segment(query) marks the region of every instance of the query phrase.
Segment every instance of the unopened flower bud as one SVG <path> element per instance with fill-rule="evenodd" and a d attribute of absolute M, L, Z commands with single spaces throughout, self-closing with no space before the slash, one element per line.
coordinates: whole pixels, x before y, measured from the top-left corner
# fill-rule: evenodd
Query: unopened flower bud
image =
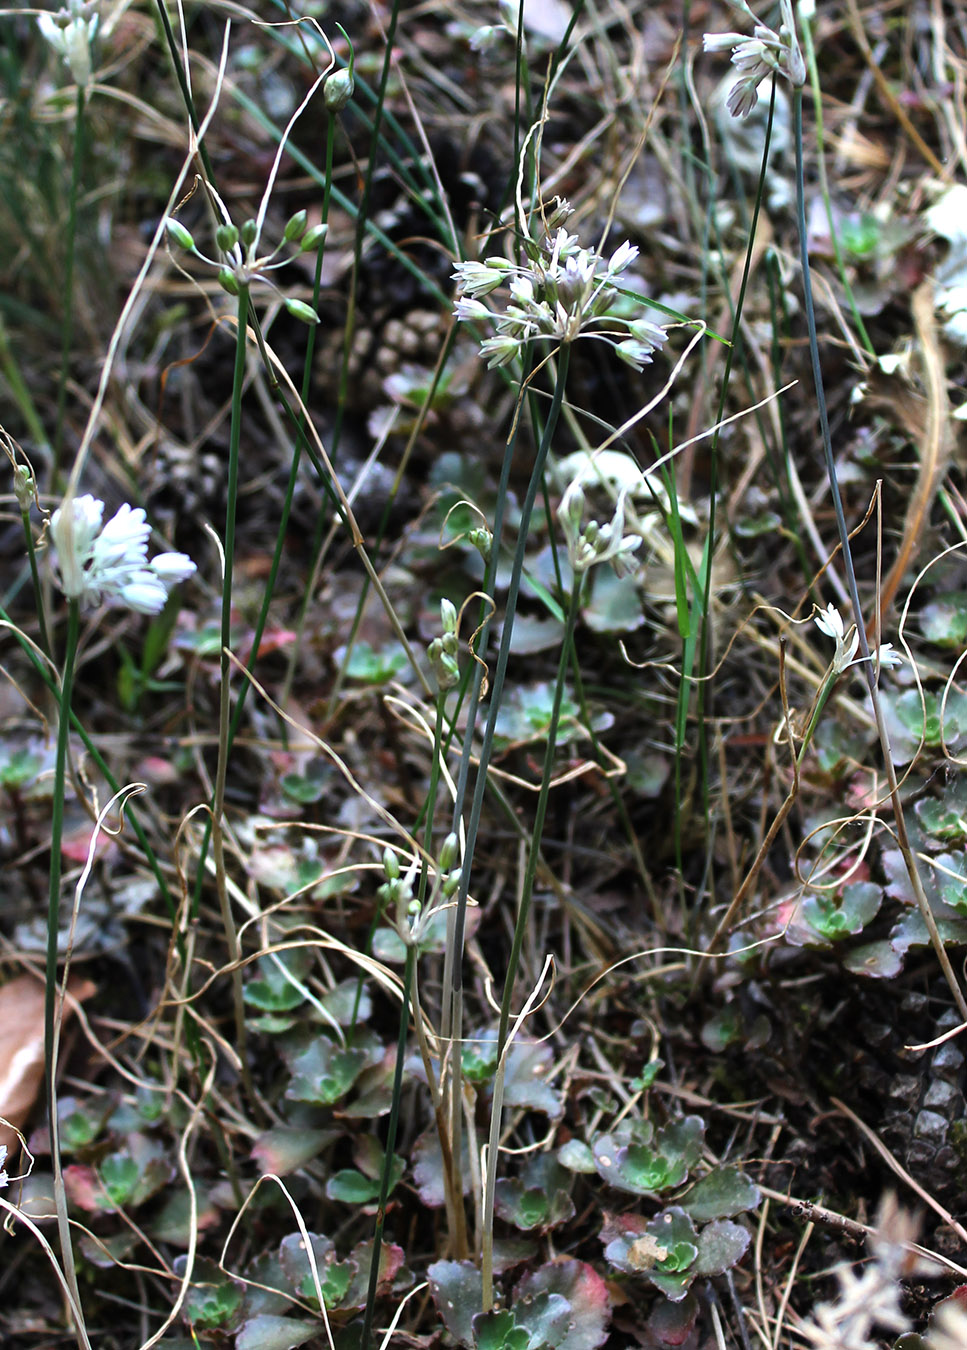
<path fill-rule="evenodd" d="M 441 846 L 438 860 L 441 871 L 449 871 L 458 857 L 458 846 L 459 842 L 456 833 L 450 832 L 444 840 Z"/>
<path fill-rule="evenodd" d="M 293 317 L 307 324 L 314 325 L 319 322 L 319 317 L 310 305 L 296 299 L 286 298 L 284 302 L 288 312 Z"/>
<path fill-rule="evenodd" d="M 400 872 L 399 861 L 396 852 L 387 846 L 384 850 L 382 860 L 384 874 L 388 880 L 397 880 L 400 876 Z"/>
<path fill-rule="evenodd" d="M 241 238 L 246 247 L 249 248 L 256 242 L 258 228 L 256 222 L 250 218 L 243 225 L 241 231 Z"/>
<path fill-rule="evenodd" d="M 480 554 L 485 563 L 490 561 L 492 549 L 492 532 L 485 526 L 472 528 L 468 533 L 468 541 Z"/>
<path fill-rule="evenodd" d="M 556 229 L 563 225 L 575 210 L 570 204 L 567 199 L 556 195 L 546 213 L 546 225 L 549 231 Z"/>
<path fill-rule="evenodd" d="M 337 114 L 343 111 L 354 94 L 354 78 L 349 68 L 344 68 L 332 73 L 325 81 L 323 87 L 323 95 L 326 108 L 331 114 Z"/>
<path fill-rule="evenodd" d="M 236 247 L 239 237 L 239 230 L 233 224 L 222 224 L 215 230 L 215 239 L 217 247 L 224 253 L 229 254 Z"/>
<path fill-rule="evenodd" d="M 240 293 L 240 287 L 237 279 L 232 269 L 225 267 L 221 267 L 218 273 L 218 282 L 227 293 L 233 296 L 238 296 Z"/>
<path fill-rule="evenodd" d="M 310 228 L 303 236 L 300 245 L 300 251 L 307 252 L 316 249 L 325 239 L 328 233 L 329 228 L 328 224 L 319 224 Z"/>
<path fill-rule="evenodd" d="M 22 515 L 27 515 L 36 496 L 36 486 L 33 474 L 29 466 L 25 464 L 17 464 L 14 468 L 14 492 Z"/>
<path fill-rule="evenodd" d="M 189 231 L 178 221 L 171 217 L 167 217 L 165 227 L 170 238 L 181 248 L 185 250 L 193 250 L 195 241 Z"/>
<path fill-rule="evenodd" d="M 307 212 L 303 209 L 293 215 L 286 224 L 284 231 L 284 240 L 291 243 L 302 238 L 306 230 L 307 224 Z"/>
<path fill-rule="evenodd" d="M 443 598 L 440 603 L 441 623 L 442 630 L 446 634 L 452 634 L 456 633 L 457 627 L 457 612 L 455 607 L 449 599 Z"/>
<path fill-rule="evenodd" d="M 449 899 L 457 890 L 459 886 L 462 872 L 462 868 L 456 868 L 447 875 L 442 884 L 441 889 L 444 898 Z"/>
<path fill-rule="evenodd" d="M 447 653 L 444 649 L 441 639 L 437 638 L 428 645 L 427 654 L 440 691 L 445 691 L 453 687 L 459 682 L 460 676 L 459 666 L 455 656 Z"/>

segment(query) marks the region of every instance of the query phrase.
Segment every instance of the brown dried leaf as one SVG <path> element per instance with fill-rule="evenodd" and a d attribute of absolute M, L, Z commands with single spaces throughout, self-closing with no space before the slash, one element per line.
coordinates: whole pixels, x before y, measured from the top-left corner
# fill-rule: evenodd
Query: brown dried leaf
<path fill-rule="evenodd" d="M 43 982 L 31 975 L 23 974 L 0 986 L 0 1119 L 0 1144 L 8 1147 L 8 1160 L 12 1161 L 19 1155 L 20 1145 L 16 1131 L 24 1128 L 39 1093 L 44 1071 L 44 1054 L 45 990 Z M 95 984 L 79 976 L 72 974 L 68 986 L 72 1000 L 84 1001 L 95 991 Z M 70 1016 L 71 1004 L 69 999 L 65 1007 L 65 1019 Z"/>

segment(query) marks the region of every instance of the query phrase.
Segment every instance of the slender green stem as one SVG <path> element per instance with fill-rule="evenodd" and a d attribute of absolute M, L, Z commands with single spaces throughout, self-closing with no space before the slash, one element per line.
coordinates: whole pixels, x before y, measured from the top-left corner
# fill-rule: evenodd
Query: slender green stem
<path fill-rule="evenodd" d="M 157 7 L 166 44 L 182 97 L 194 132 L 198 134 L 200 125 L 193 99 L 182 63 L 178 46 L 170 21 L 165 0 L 158 0 Z M 215 175 L 204 140 L 199 138 L 198 148 L 206 176 L 211 183 L 215 183 Z"/>
<path fill-rule="evenodd" d="M 41 585 L 37 563 L 35 546 L 28 511 L 23 511 L 21 515 L 35 599 L 42 649 L 48 657 L 53 655 L 46 620 L 43 589 Z"/>
<path fill-rule="evenodd" d="M 449 1091 L 451 1148 L 455 1168 L 461 1156 L 462 1115 L 461 1070 L 459 1044 L 462 1037 L 463 949 L 470 878 L 494 738 L 509 657 L 531 517 L 563 402 L 570 354 L 569 347 L 565 345 L 561 348 L 551 402 L 526 492 L 521 507 L 517 541 L 509 583 L 501 638 L 491 684 L 488 716 L 480 749 L 474 792 L 467 826 L 464 859 L 453 922 L 452 943 L 448 943 L 449 987 L 444 986 L 443 995 L 451 1045 L 451 1072 Z"/>
<path fill-rule="evenodd" d="M 497 1065 L 502 1089 L 504 1056 L 506 1050 L 516 977 L 518 972 L 540 854 L 540 848 L 554 767 L 556 743 L 567 670 L 572 658 L 576 620 L 580 607 L 580 594 L 585 572 L 579 571 L 574 577 L 556 680 L 551 716 L 549 721 L 541 782 L 535 812 L 534 822 L 501 1002 L 497 1044 Z M 493 1213 L 502 1110 L 502 1093 L 495 1082 L 491 1118 L 483 1217 L 482 1248 L 483 1311 L 490 1311 L 493 1304 Z"/>
<path fill-rule="evenodd" d="M 51 815 L 51 842 L 45 983 L 45 1082 L 53 1168 L 55 1180 L 55 1197 L 63 1270 L 78 1310 L 81 1306 L 75 1271 L 65 1196 L 62 1183 L 56 1125 L 57 1102 L 56 1091 L 55 1031 L 62 867 L 62 849 L 72 695 L 80 622 L 78 600 L 71 599 L 68 610 L 68 628 L 61 684 Z"/>
<path fill-rule="evenodd" d="M 74 131 L 71 179 L 70 185 L 63 292 L 64 298 L 64 311 L 62 321 L 61 363 L 53 444 L 53 478 L 55 482 L 59 473 L 63 446 L 63 429 L 74 322 L 73 290 L 78 220 L 78 197 L 85 147 L 85 89 L 78 83 Z"/>
<path fill-rule="evenodd" d="M 243 1078 L 250 1089 L 246 1047 L 246 1033 L 241 971 L 239 965 L 241 952 L 228 895 L 224 851 L 223 822 L 229 753 L 229 736 L 231 721 L 231 620 L 241 417 L 241 403 L 245 371 L 249 297 L 248 287 L 242 287 L 238 297 L 236 345 L 231 414 L 220 638 L 220 689 L 218 757 L 212 803 L 212 849 L 219 903 L 229 957 L 233 965 L 232 977 L 237 1051 L 241 1061 Z"/>
<path fill-rule="evenodd" d="M 937 958 L 963 1020 L 967 1021 L 967 1003 L 946 950 L 923 886 L 909 839 L 889 738 L 877 686 L 877 672 L 870 651 L 833 452 L 821 366 L 806 233 L 803 145 L 802 89 L 797 87 L 793 98 L 799 240 L 805 312 L 826 471 L 834 510 L 849 595 L 859 642 L 859 661 L 869 690 L 895 822 L 897 841 L 918 906 Z"/>
<path fill-rule="evenodd" d="M 359 1343 L 361 1350 L 366 1350 L 371 1338 L 378 1285 L 382 1240 L 393 1160 L 393 1153 L 398 1126 L 409 1023 L 409 1014 L 416 959 L 415 945 L 408 944 L 406 950 L 400 1018 L 400 1025 L 394 1074 L 391 1107 L 388 1120 L 386 1142 L 378 1201 L 373 1249 L 363 1326 Z"/>

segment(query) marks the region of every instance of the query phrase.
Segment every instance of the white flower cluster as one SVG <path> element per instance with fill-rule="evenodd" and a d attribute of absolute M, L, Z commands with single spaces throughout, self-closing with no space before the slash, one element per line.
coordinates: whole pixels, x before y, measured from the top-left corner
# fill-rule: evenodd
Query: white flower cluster
<path fill-rule="evenodd" d="M 104 504 L 89 494 L 72 499 L 53 513 L 50 522 L 50 534 L 56 553 L 56 567 L 62 592 L 86 609 L 104 601 L 130 608 L 144 614 L 160 614 L 172 586 L 188 578 L 195 570 L 195 565 L 185 554 L 174 552 L 161 553 L 148 562 L 147 547 L 150 530 L 143 509 L 123 505 L 106 524 L 102 525 Z"/>
<path fill-rule="evenodd" d="M 67 64 L 77 85 L 85 89 L 90 84 L 92 73 L 90 48 L 98 26 L 97 4 L 92 0 L 69 0 L 67 6 L 53 14 L 43 13 L 38 16 L 38 27 L 43 37 Z"/>
<path fill-rule="evenodd" d="M 753 37 L 748 37 L 738 32 L 706 33 L 703 40 L 704 50 L 711 53 L 732 49 L 731 61 L 740 73 L 728 97 L 726 105 L 733 117 L 745 117 L 754 109 L 758 99 L 758 87 L 762 80 L 773 73 L 783 76 L 794 86 L 803 86 L 806 76 L 806 69 L 797 38 L 790 0 L 781 0 L 781 24 L 778 32 L 759 22 L 744 0 L 731 0 L 736 9 L 753 22 Z"/>
<path fill-rule="evenodd" d="M 842 616 L 832 603 L 815 616 L 815 624 L 825 635 L 834 639 L 836 646 L 831 665 L 834 673 L 838 675 L 864 658 L 856 658 L 860 638 L 854 624 L 847 630 Z M 893 643 L 885 643 L 880 646 L 872 658 L 876 666 L 896 667 L 903 663 L 903 656 L 893 648 Z"/>
<path fill-rule="evenodd" d="M 493 322 L 497 335 L 482 342 L 480 351 L 491 367 L 506 365 L 532 340 L 550 340 L 564 345 L 583 335 L 608 342 L 622 360 L 640 370 L 667 339 L 665 329 L 642 318 L 627 318 L 623 299 L 614 283 L 638 256 L 638 249 L 626 241 L 608 258 L 580 245 L 578 238 L 561 226 L 538 241 L 528 240 L 528 262 L 521 266 L 499 256 L 460 263 L 453 275 L 459 294 L 454 313 L 457 320 Z M 494 294 L 505 287 L 508 298 L 502 311 L 484 305 L 483 298 Z M 556 223 L 571 212 L 566 202 L 558 200 L 550 218 Z"/>

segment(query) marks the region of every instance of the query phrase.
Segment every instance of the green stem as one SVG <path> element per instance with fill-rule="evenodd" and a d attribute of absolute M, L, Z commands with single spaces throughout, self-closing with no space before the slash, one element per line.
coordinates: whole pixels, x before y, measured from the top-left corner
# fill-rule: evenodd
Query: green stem
<path fill-rule="evenodd" d="M 53 655 L 46 620 L 43 589 L 40 580 L 36 557 L 36 551 L 29 518 L 29 512 L 25 510 L 21 515 L 35 599 L 42 649 L 49 658 Z"/>
<path fill-rule="evenodd" d="M 62 1181 L 57 1128 L 56 1065 L 56 1032 L 57 984 L 62 866 L 62 850 L 72 693 L 80 623 L 78 600 L 70 599 L 68 611 L 68 629 L 61 685 L 51 816 L 51 842 L 45 983 L 45 1082 L 58 1227 L 64 1273 L 77 1309 L 81 1307 L 75 1272 L 65 1194 Z"/>
<path fill-rule="evenodd" d="M 416 957 L 415 945 L 407 944 L 401 1006 L 400 1026 L 393 1083 L 392 1102 L 388 1120 L 386 1145 L 382 1170 L 372 1257 L 364 1318 L 359 1344 L 363 1350 L 370 1344 L 378 1285 L 382 1239 L 393 1159 L 393 1153 L 398 1126 L 409 1021 L 409 1011 L 413 986 Z"/>
<path fill-rule="evenodd" d="M 223 823 L 229 754 L 229 735 L 231 723 L 231 682 L 232 664 L 230 660 L 232 593 L 239 466 L 242 391 L 244 382 L 249 301 L 249 289 L 242 286 L 238 298 L 235 363 L 233 380 L 224 553 L 220 640 L 220 687 L 218 757 L 212 802 L 211 829 L 212 850 L 219 904 L 229 957 L 233 965 L 232 976 L 237 1051 L 241 1060 L 243 1080 L 249 1091 L 251 1087 L 246 1051 L 246 1032 L 240 961 L 241 952 L 228 894 L 224 852 Z"/>
<path fill-rule="evenodd" d="M 580 607 L 580 593 L 584 578 L 584 571 L 575 573 L 558 669 L 552 710 L 548 728 L 542 776 L 511 949 L 501 1003 L 497 1045 L 497 1071 L 492 1104 L 482 1231 L 482 1250 L 483 1312 L 489 1312 L 493 1305 L 493 1215 L 497 1160 L 499 1150 L 504 1063 L 516 977 L 518 972 L 540 854 L 540 848 L 554 766 L 557 737 L 567 669 L 571 661 L 576 620 Z"/>
<path fill-rule="evenodd" d="M 53 444 L 53 482 L 57 481 L 63 447 L 63 430 L 74 321 L 73 286 L 76 249 L 79 182 L 81 178 L 85 143 L 84 126 L 85 93 L 83 85 L 78 84 L 77 92 L 68 219 L 66 235 L 66 251 L 64 278 L 64 311 L 62 323 L 61 363 Z"/>

